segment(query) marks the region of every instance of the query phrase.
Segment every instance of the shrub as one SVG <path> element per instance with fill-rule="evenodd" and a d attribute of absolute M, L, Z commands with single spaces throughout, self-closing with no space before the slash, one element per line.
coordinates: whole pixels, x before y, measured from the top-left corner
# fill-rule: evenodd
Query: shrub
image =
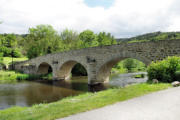
<path fill-rule="evenodd" d="M 148 67 L 148 69 L 147 69 L 149 81 L 152 81 L 152 79 L 156 79 L 160 81 L 161 82 L 171 82 L 176 80 L 176 75 L 175 75 L 177 70 L 180 70 L 180 57 L 173 56 L 175 57 L 169 57 L 161 61 L 152 62 Z"/>
<path fill-rule="evenodd" d="M 180 81 L 180 71 L 176 71 L 175 74 L 175 76 L 176 80 Z"/>
<path fill-rule="evenodd" d="M 13 51 L 13 57 L 16 57 L 17 58 L 22 56 L 21 52 L 19 51 L 21 50 L 16 49 L 14 50 Z M 11 50 L 11 52 L 12 52 L 12 51 Z"/>
<path fill-rule="evenodd" d="M 11 48 L 8 48 L 3 46 L 1 47 L 0 48 L 0 52 L 3 53 L 3 56 L 10 57 L 11 55 Z"/>
<path fill-rule="evenodd" d="M 30 75 L 24 74 L 18 74 L 16 78 L 18 80 L 28 80 L 29 76 Z"/>

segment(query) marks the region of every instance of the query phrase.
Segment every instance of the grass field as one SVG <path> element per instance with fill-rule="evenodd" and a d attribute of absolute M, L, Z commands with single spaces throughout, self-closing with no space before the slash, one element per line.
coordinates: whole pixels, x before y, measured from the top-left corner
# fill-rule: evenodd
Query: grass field
<path fill-rule="evenodd" d="M 70 115 L 98 108 L 111 104 L 118 102 L 123 101 L 146 94 L 168 88 L 172 85 L 168 84 L 149 84 L 145 83 L 143 84 L 139 84 L 127 86 L 123 88 L 114 88 L 99 92 L 95 93 L 87 93 L 72 97 L 68 97 L 64 99 L 57 102 L 46 104 L 38 104 L 31 107 L 13 107 L 5 110 L 1 110 L 0 113 L 0 119 L 3 120 L 53 120 L 58 118 L 62 118 Z"/>
<path fill-rule="evenodd" d="M 8 65 L 12 63 L 12 58 L 10 57 L 3 57 L 3 63 L 6 65 Z M 14 62 L 19 61 L 24 61 L 29 59 L 25 57 L 23 58 L 13 58 L 13 60 Z"/>

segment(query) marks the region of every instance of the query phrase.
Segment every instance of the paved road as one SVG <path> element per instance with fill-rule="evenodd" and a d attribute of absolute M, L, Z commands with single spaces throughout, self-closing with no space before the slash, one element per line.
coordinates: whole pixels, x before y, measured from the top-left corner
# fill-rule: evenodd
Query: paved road
<path fill-rule="evenodd" d="M 178 88 L 173 88 L 161 91 L 136 98 L 126 101 L 117 103 L 112 105 L 86 112 L 70 116 L 65 118 L 59 119 L 60 120 L 180 120 L 180 87 L 176 87 Z"/>

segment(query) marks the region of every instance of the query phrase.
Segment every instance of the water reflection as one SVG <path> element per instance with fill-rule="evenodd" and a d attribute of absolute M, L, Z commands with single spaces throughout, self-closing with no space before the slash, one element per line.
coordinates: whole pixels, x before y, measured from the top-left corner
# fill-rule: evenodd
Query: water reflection
<path fill-rule="evenodd" d="M 110 81 L 109 84 L 101 84 L 94 86 L 88 86 L 87 83 L 87 77 L 75 77 L 68 81 L 46 81 L 26 82 L 22 82 L 15 84 L 0 84 L 0 109 L 3 109 L 8 108 L 12 106 L 30 106 L 34 104 L 43 103 L 47 103 L 59 100 L 65 97 L 70 96 L 78 95 L 79 94 L 90 91 L 93 92 L 103 90 L 109 88 L 107 87 L 122 86 L 129 84 L 139 82 L 144 82 L 148 79 L 146 78 L 142 79 L 138 79 L 132 78 L 132 74 L 133 76 L 135 74 L 133 73 L 129 74 L 119 75 L 112 76 Z"/>

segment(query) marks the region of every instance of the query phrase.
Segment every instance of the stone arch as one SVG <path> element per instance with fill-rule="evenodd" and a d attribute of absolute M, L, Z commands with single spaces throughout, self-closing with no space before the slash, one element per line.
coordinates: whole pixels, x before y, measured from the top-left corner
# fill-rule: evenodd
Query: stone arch
<path fill-rule="evenodd" d="M 49 72 L 53 72 L 53 68 L 50 64 L 46 62 L 43 62 L 38 65 L 37 74 L 48 74 Z"/>
<path fill-rule="evenodd" d="M 142 62 L 146 65 L 148 65 L 151 61 L 146 58 L 143 57 L 138 55 L 132 54 L 128 54 L 128 53 L 126 54 L 120 54 L 107 57 L 105 61 L 100 64 L 98 68 L 97 66 L 97 77 L 96 75 L 97 80 L 101 83 L 105 83 L 109 81 L 109 78 L 112 67 L 118 63 L 119 62 L 125 59 L 130 58 L 136 59 Z"/>
<path fill-rule="evenodd" d="M 86 69 L 88 75 L 88 71 L 86 65 L 83 64 L 83 63 L 75 61 L 76 60 L 70 60 L 68 61 L 67 61 L 62 64 L 61 65 L 59 68 L 58 73 L 57 71 L 57 75 L 58 79 L 67 80 L 71 78 L 71 73 L 72 69 L 75 65 L 79 63 L 80 64 Z"/>

